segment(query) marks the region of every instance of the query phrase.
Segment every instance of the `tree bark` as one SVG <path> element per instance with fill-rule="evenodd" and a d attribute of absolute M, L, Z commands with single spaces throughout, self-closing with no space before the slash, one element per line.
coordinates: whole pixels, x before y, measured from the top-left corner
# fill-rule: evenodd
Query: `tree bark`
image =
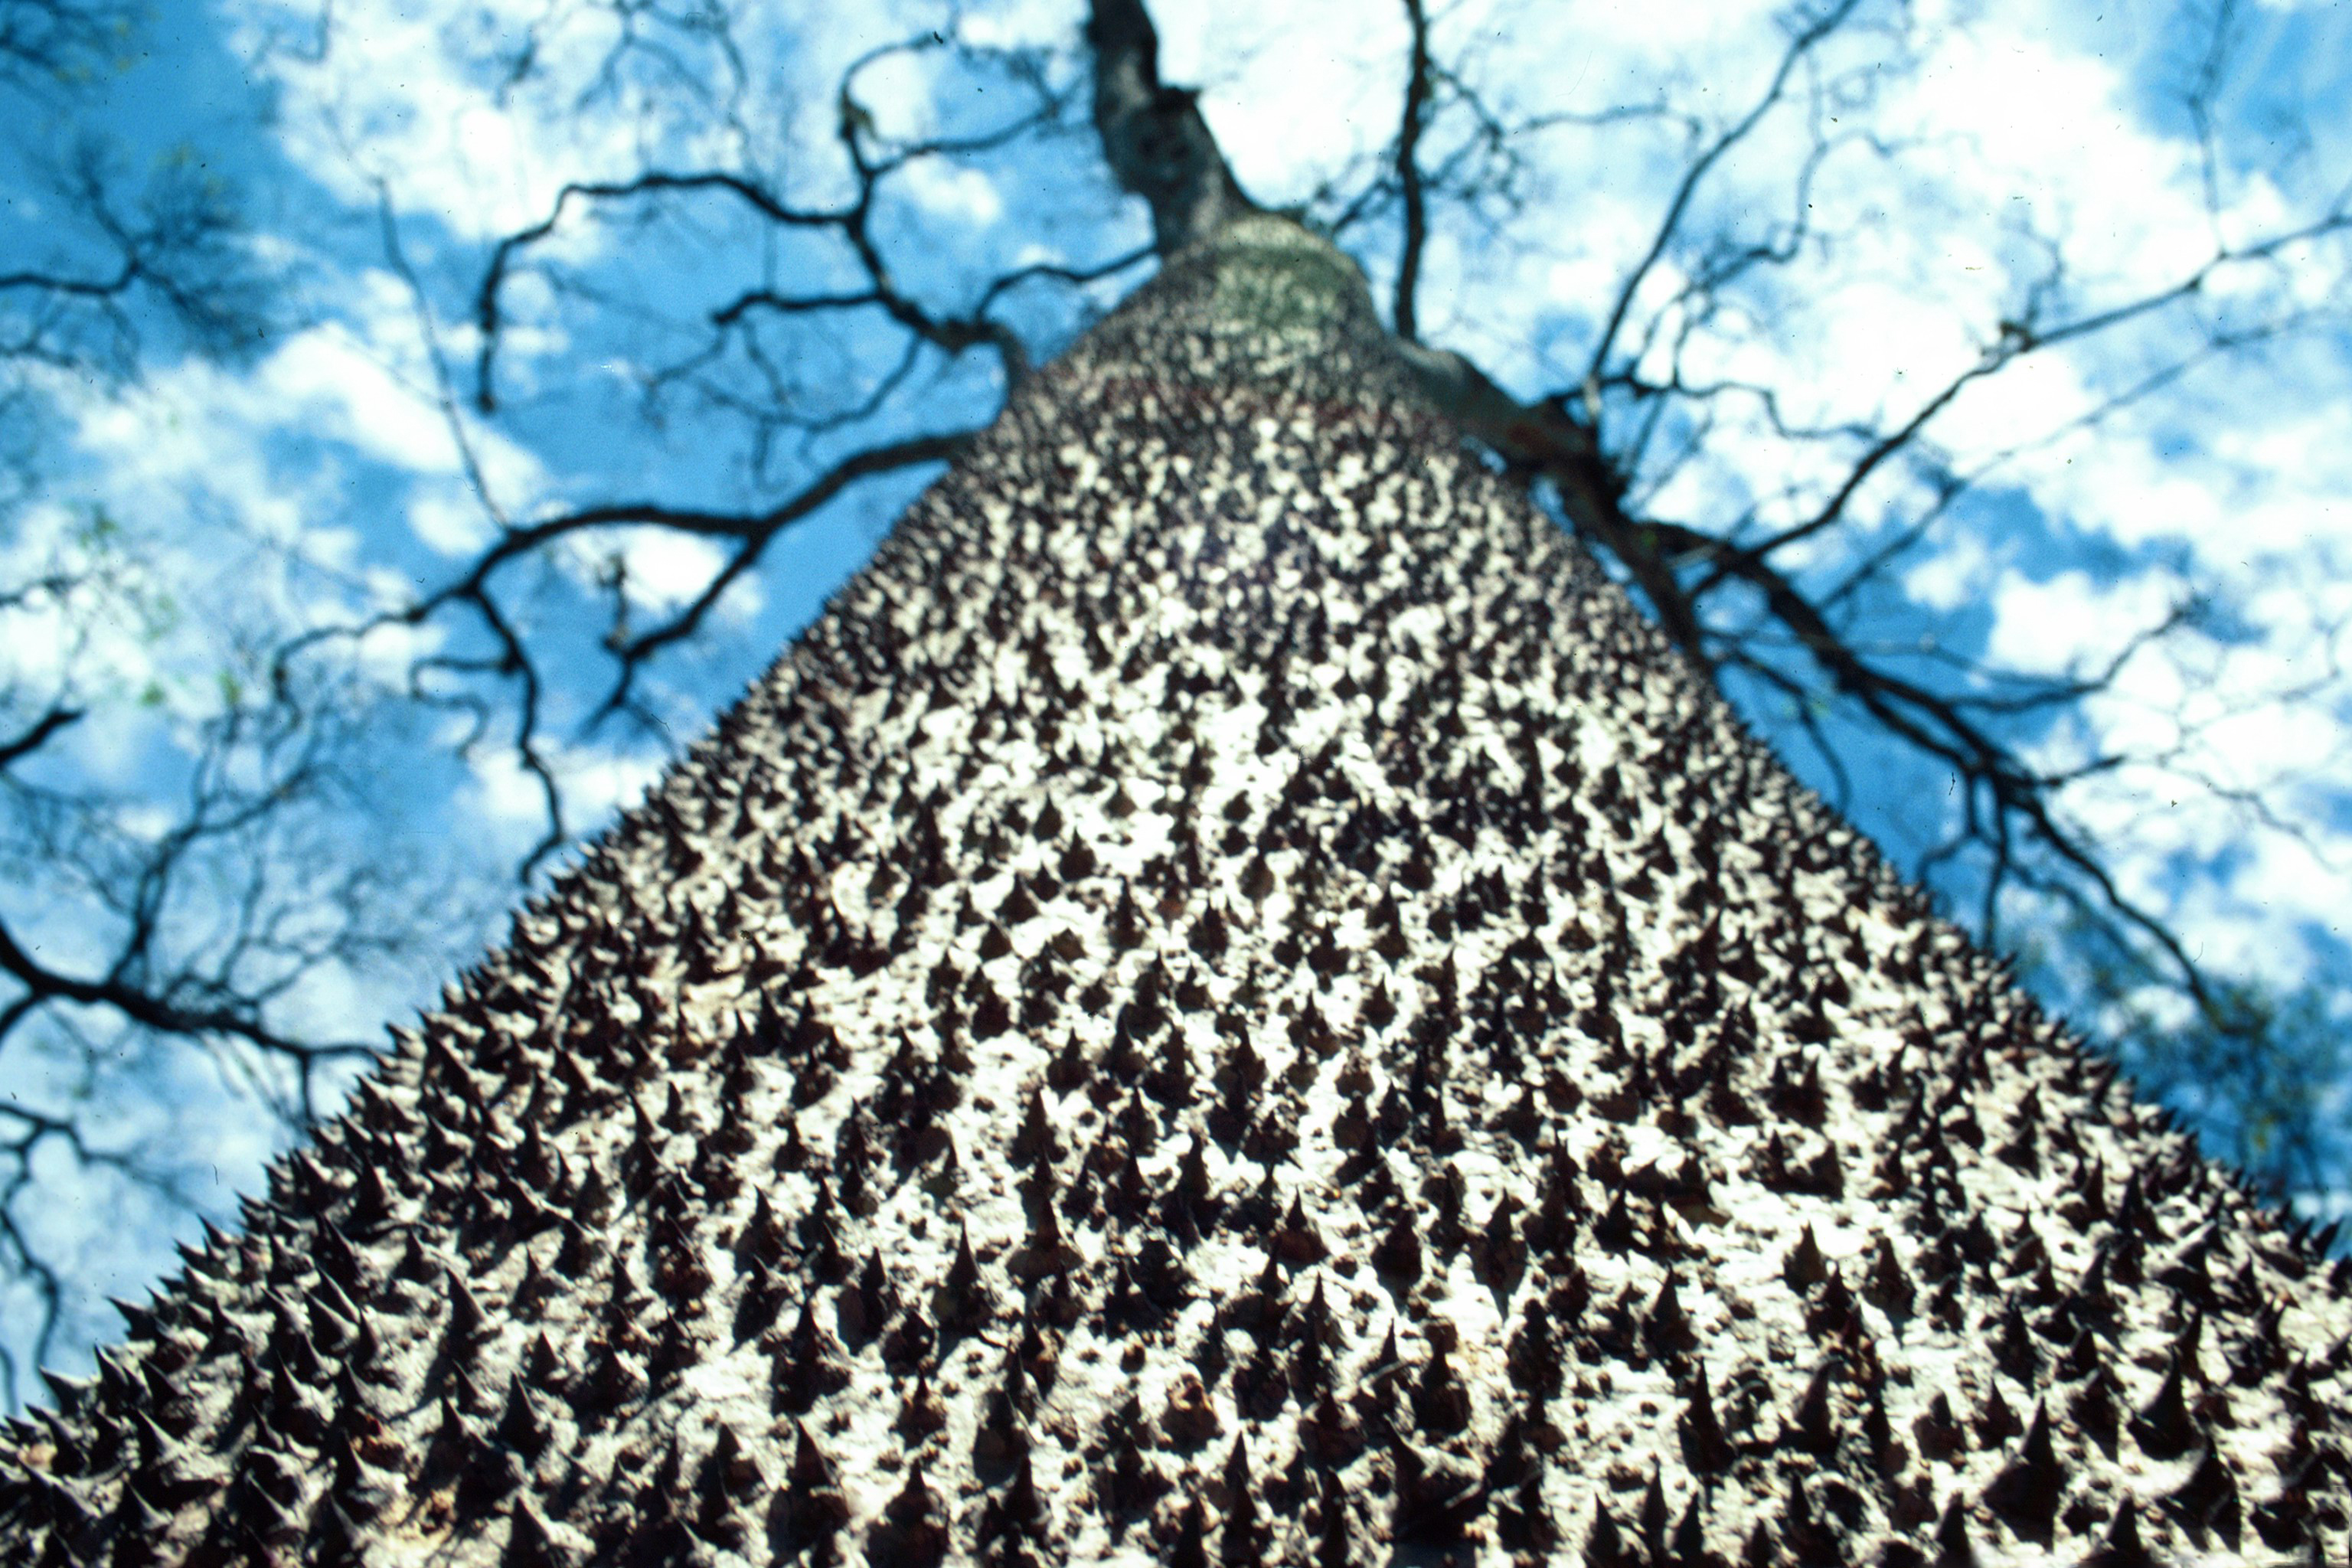
<path fill-rule="evenodd" d="M 2350 1393 L 2345 1276 L 2164 1127 L 1769 756 L 1572 544 L 1465 449 L 1339 253 L 1278 217 L 1227 216 L 1061 362 L 1039 373 L 782 660 L 400 1047 L 312 1149 L 281 1163 L 240 1237 L 217 1237 L 5 1456 L 7 1563 L 1171 1562 L 1824 1562 L 2097 1561 L 2345 1551 L 2347 1463 L 2332 1428 Z"/>

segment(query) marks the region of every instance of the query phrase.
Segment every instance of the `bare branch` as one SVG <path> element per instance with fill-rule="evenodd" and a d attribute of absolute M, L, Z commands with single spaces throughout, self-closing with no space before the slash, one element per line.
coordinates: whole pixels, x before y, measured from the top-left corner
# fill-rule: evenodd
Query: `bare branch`
<path fill-rule="evenodd" d="M 356 1043 L 316 1044 L 299 1041 L 273 1031 L 240 1008 L 184 1007 L 112 979 L 95 981 L 72 977 L 38 964 L 26 953 L 5 926 L 0 924 L 0 969 L 22 984 L 36 1001 L 57 1000 L 112 1008 L 129 1020 L 162 1033 L 179 1035 L 221 1034 L 236 1037 L 261 1048 L 294 1058 L 357 1058 L 371 1054 L 367 1047 Z"/>
<path fill-rule="evenodd" d="M 1141 0 L 1093 0 L 1086 32 L 1095 60 L 1095 114 L 1107 161 L 1123 188 L 1144 197 L 1152 208 L 1158 250 L 1165 256 L 1208 237 L 1234 216 L 1257 209 L 1237 184 L 1197 107 L 1196 94 L 1161 84 L 1157 67 L 1157 36 Z"/>
<path fill-rule="evenodd" d="M 2352 213 L 2339 212 L 2242 248 L 2221 250 L 2180 281 L 2133 300 L 2046 329 L 2027 321 L 2002 321 L 1997 340 L 1984 350 L 1978 362 L 1956 374 L 1918 407 L 1901 426 L 1876 437 L 1823 504 L 1811 516 L 1753 548 L 1759 556 L 1769 554 L 1819 533 L 1840 521 L 1855 493 L 1886 460 L 1913 444 L 1937 416 L 1948 409 L 1964 390 L 2027 355 L 2073 341 L 2094 336 L 2199 295 L 2216 270 L 2225 267 L 2268 258 L 2293 246 L 2352 228 Z"/>
<path fill-rule="evenodd" d="M 621 666 L 615 683 L 599 709 L 599 716 L 616 710 L 627 700 L 638 671 L 655 654 L 694 635 L 728 588 L 760 558 L 772 540 L 787 527 L 814 512 L 858 479 L 888 471 L 936 462 L 953 462 L 981 433 L 969 431 L 919 438 L 862 452 L 840 463 L 782 506 L 770 511 L 740 535 L 741 542 L 725 566 L 683 610 L 664 623 L 619 645 L 614 651 Z"/>
<path fill-rule="evenodd" d="M 0 743 L 0 769 L 5 769 L 36 752 L 58 732 L 81 720 L 85 715 L 85 710 L 59 705 L 51 708 L 24 731 L 14 738 Z"/>
<path fill-rule="evenodd" d="M 374 181 L 378 200 L 379 229 L 387 263 L 410 291 L 435 383 L 436 403 L 473 494 L 494 521 L 504 527 L 506 521 L 503 508 L 492 491 L 470 432 L 466 427 L 430 301 L 402 246 L 389 184 L 380 178 Z"/>
<path fill-rule="evenodd" d="M 746 513 L 670 507 L 648 501 L 614 503 L 568 511 L 505 531 L 459 578 L 388 618 L 417 624 L 450 602 L 475 597 L 499 568 L 569 534 L 626 524 L 653 524 L 695 536 L 764 542 L 782 528 L 808 515 L 857 479 L 908 467 L 952 459 L 978 432 L 918 437 L 866 449 L 836 462 L 789 499 L 763 511 Z"/>
<path fill-rule="evenodd" d="M 1427 212 L 1418 157 L 1419 143 L 1430 107 L 1431 68 L 1428 45 L 1428 24 L 1423 0 L 1404 0 L 1412 37 L 1403 110 L 1396 153 L 1397 175 L 1403 208 L 1403 234 L 1394 300 L 1393 331 L 1403 342 L 1418 342 L 1416 296 L 1427 227 Z"/>
<path fill-rule="evenodd" d="M 495 411 L 494 365 L 502 321 L 499 294 L 519 257 L 553 235 L 571 204 L 625 201 L 663 193 L 714 193 L 730 197 L 769 221 L 786 227 L 811 229 L 841 226 L 848 218 L 846 211 L 808 211 L 794 207 L 748 177 L 719 172 L 680 174 L 652 170 L 627 181 L 571 183 L 562 188 L 547 216 L 537 224 L 501 238 L 494 248 L 477 294 L 476 313 L 481 340 L 477 357 L 475 402 L 483 414 Z"/>
<path fill-rule="evenodd" d="M 1586 383 L 1595 383 L 1611 370 L 1609 360 L 1624 321 L 1643 282 L 1678 235 L 1693 198 L 1706 175 L 1724 156 L 1746 139 L 1780 100 L 1790 76 L 1808 53 L 1850 17 L 1859 0 L 1841 0 L 1827 12 L 1809 21 L 1790 40 L 1764 94 L 1740 120 L 1718 136 L 1684 173 L 1646 254 L 1622 281 L 1588 363 Z"/>
<path fill-rule="evenodd" d="M 148 16 L 138 6 L 108 0 L 0 0 L 0 81 L 30 95 L 49 95 L 79 88 L 105 74 L 135 42 L 138 30 Z"/>

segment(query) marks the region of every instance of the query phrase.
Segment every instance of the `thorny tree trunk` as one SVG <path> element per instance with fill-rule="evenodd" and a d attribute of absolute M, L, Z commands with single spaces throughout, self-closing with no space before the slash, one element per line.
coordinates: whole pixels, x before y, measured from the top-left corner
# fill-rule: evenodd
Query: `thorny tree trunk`
<path fill-rule="evenodd" d="M 736 1563 L 1543 1561 L 1554 1550 L 1600 1563 L 2032 1561 L 2345 1550 L 2347 1463 L 2330 1428 L 2350 1393 L 2343 1279 L 2125 1092 L 1757 745 L 1569 542 L 1465 452 L 1404 371 L 1339 255 L 1279 218 L 1229 224 L 1032 383 L 782 662 L 402 1047 L 313 1151 L 283 1163 L 241 1238 L 215 1237 L 55 1415 L 16 1429 L 6 1465 L 7 1562 Z"/>

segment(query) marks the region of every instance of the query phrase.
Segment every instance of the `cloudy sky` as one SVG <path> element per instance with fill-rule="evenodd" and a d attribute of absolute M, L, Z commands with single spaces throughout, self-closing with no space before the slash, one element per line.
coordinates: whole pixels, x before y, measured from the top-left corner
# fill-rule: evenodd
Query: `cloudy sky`
<path fill-rule="evenodd" d="M 907 163 L 879 184 L 872 232 L 901 288 L 942 312 L 971 308 L 990 278 L 1032 263 L 1106 264 L 1149 240 L 1145 214 L 1112 190 L 1086 131 L 1074 3 L 752 6 L 723 38 L 705 9 L 569 5 L 170 0 L 85 84 L 16 84 L 0 138 L 0 269 L 99 268 L 108 238 L 59 179 L 101 142 L 115 201 L 200 188 L 243 214 L 227 261 L 258 281 L 257 335 L 207 356 L 147 301 L 127 374 L 25 362 L 9 383 L 21 481 L 0 510 L 0 589 L 69 566 L 86 585 L 0 609 L 0 681 L 13 729 L 62 694 L 92 710 L 29 776 L 106 800 L 123 833 L 168 828 L 209 725 L 252 700 L 257 649 L 413 602 L 508 526 L 613 500 L 732 510 L 771 506 L 862 445 L 985 420 L 1003 389 L 985 356 L 915 353 L 870 310 L 713 335 L 710 315 L 749 289 L 824 294 L 861 286 L 837 235 L 766 223 L 726 194 L 649 202 L 574 200 L 506 274 L 491 412 L 478 405 L 478 290 L 499 239 L 547 222 L 565 187 L 662 172 L 723 171 L 804 209 L 852 196 L 835 89 L 849 64 L 889 43 L 935 43 L 871 59 L 855 80 L 875 142 L 984 136 L 1059 94 L 1061 113 L 1006 146 Z M 1940 470 L 1970 482 L 1945 506 L 1922 465 L 1891 463 L 1854 495 L 1846 523 L 1782 558 L 1819 592 L 1885 554 L 1849 601 L 1872 647 L 1956 691 L 2110 668 L 2115 679 L 2087 702 L 1998 722 L 2045 765 L 2121 759 L 2062 795 L 2063 817 L 2104 847 L 2117 882 L 2220 973 L 2328 991 L 2344 980 L 2352 893 L 2352 690 L 2337 677 L 2352 597 L 2347 237 L 2274 243 L 2347 209 L 2352 59 L 2340 8 L 2273 2 L 2233 8 L 1868 2 L 1791 77 L 1784 100 L 1694 191 L 1683 233 L 1633 293 L 1620 342 L 1649 380 L 1769 388 L 1786 437 L 1759 397 L 1729 395 L 1664 426 L 1637 499 L 1650 515 L 1748 539 L 1806 516 L 1853 466 L 1857 428 L 1897 426 L 2021 321 L 2043 332 L 2201 281 L 2172 303 L 2027 355 L 1955 397 L 1929 430 Z M 1423 159 L 1478 189 L 1438 195 L 1419 313 L 1423 331 L 1526 396 L 1580 387 L 1603 321 L 1651 244 L 1693 151 L 1759 101 L 1798 14 L 1774 5 L 1434 4 L 1432 47 L 1449 71 Z M 289 1025 L 349 1036 L 421 1002 L 512 894 L 503 876 L 545 829 L 542 792 L 507 745 L 511 685 L 445 669 L 411 688 L 418 659 L 480 657 L 484 628 L 462 607 L 320 647 L 316 668 L 352 714 L 351 787 L 309 824 L 317 862 L 374 858 L 448 902 L 414 950 L 318 972 L 278 1002 Z M 647 527 L 583 537 L 500 578 L 501 603 L 550 671 L 543 755 L 583 829 L 624 802 L 816 611 L 933 469 L 869 480 L 782 538 L 722 597 L 703 636 L 654 667 L 636 721 L 588 721 L 610 680 L 611 582 L 625 583 L 633 629 L 690 604 L 726 560 L 714 542 Z M 1215 0 L 1158 11 L 1165 78 L 1192 84 L 1246 190 L 1328 220 L 1368 184 L 1394 133 L 1408 32 L 1402 4 Z M 225 1216 L 276 1138 L 217 1061 L 110 1047 L 90 1055 L 28 1028 L 0 1047 L 0 1088 L 49 1111 L 91 1096 L 110 1147 L 168 1144 L 186 1197 Z M 98 1297 L 136 1293 L 193 1223 L 47 1143 L 9 1212 L 73 1285 L 58 1361 L 113 1327 Z M 1960 808 L 1949 774 L 1817 705 L 1748 682 L 1734 689 L 1797 768 L 1910 865 L 1951 834 Z M 0 915 L 59 967 L 104 963 L 114 917 L 16 826 Z M 1148 273 L 1136 266 L 1085 288 L 1024 284 L 999 308 L 1042 355 Z M 1395 216 L 1380 208 L 1342 234 L 1385 300 L 1395 271 Z M 1789 253 L 1691 308 L 1699 270 L 1752 244 Z M 1954 912 L 1975 919 L 1984 867 L 1963 856 L 1937 871 Z M 0 1292 L 0 1340 L 22 1355 L 36 1300 Z M 491 741 L 465 750 L 467 711 L 415 692 L 488 703 Z M 2031 942 L 2051 912 L 2023 897 L 2001 912 Z M 177 912 L 204 942 L 204 898 Z"/>

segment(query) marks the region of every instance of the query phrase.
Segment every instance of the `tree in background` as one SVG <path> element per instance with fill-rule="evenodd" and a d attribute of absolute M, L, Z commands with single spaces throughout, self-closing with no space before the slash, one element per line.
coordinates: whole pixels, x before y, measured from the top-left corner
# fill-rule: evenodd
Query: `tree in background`
<path fill-rule="evenodd" d="M 1491 394 L 1387 331 L 1353 263 L 1294 220 L 1252 209 L 1188 98 L 1160 89 L 1150 26 L 1135 0 L 1097 0 L 1094 112 L 1111 167 L 1151 205 L 1160 274 L 1016 391 L 785 657 L 458 985 L 255 1204 L 240 1237 L 215 1237 L 50 1415 L 15 1425 L 0 1478 L 0 1552 L 23 1563 L 446 1560 L 465 1563 L 1967 1563 L 1987 1556 L 2138 1565 L 2210 1552 L 2336 1556 L 2352 1529 L 2352 1464 L 2331 1417 L 2352 1385 L 2352 1272 L 2197 1155 L 1743 731 L 1685 654 L 1464 438 L 1454 407 Z"/>
<path fill-rule="evenodd" d="M 519 132 L 492 142 L 478 217 L 428 216 L 401 192 L 431 171 L 380 95 L 387 71 L 322 19 L 247 16 L 245 40 L 292 88 L 288 135 L 370 257 L 360 285 L 309 296 L 259 378 L 414 484 L 361 490 L 415 536 L 278 527 L 271 483 L 221 504 L 265 595 L 198 679 L 98 691 L 120 709 L 161 689 L 172 765 L 93 794 L 86 758 L 58 756 L 88 688 L 22 683 L 21 746 L 8 754 L 26 901 L 9 910 L 17 979 L 19 1200 L 58 1188 L 39 1151 L 65 1148 L 187 1186 L 154 1160 L 157 1101 L 211 1095 L 173 1063 L 219 1062 L 299 1121 L 314 1108 L 313 1063 L 355 1057 L 362 979 L 419 973 L 479 926 L 446 911 L 467 862 L 431 847 L 532 815 L 514 858 L 534 873 L 741 679 L 861 551 L 854 536 L 969 445 L 989 413 L 1199 219 L 1184 203 L 1122 213 L 1105 168 L 1201 168 L 1208 121 L 1171 113 L 1173 142 L 1105 146 L 1097 90 L 1184 107 L 1145 50 L 1099 79 L 1070 32 L 975 13 L 866 50 L 804 103 L 778 87 L 799 38 L 739 29 L 724 14 L 577 6 L 478 33 L 372 34 L 369 49 L 417 47 L 521 127 L 583 127 L 573 169 Z M 2180 440 L 2196 389 L 2339 345 L 2341 195 L 2317 184 L 2329 149 L 2249 164 L 2236 51 L 2258 36 L 2230 9 L 2182 19 L 2177 111 L 2210 244 L 2116 258 L 2054 202 L 1979 226 L 1923 205 L 1983 194 L 1950 174 L 1985 154 L 1929 111 L 1968 27 L 1853 5 L 1759 21 L 1769 58 L 1591 95 L 1510 68 L 1549 53 L 1536 19 L 1400 8 L 1381 132 L 1297 192 L 1300 217 L 1363 261 L 1428 395 L 1640 599 L 1672 645 L 1995 942 L 2021 919 L 2039 980 L 2183 1091 L 2177 1102 L 2273 1190 L 2314 1202 L 2340 1186 L 2334 1072 L 2271 1020 L 2336 1016 L 2325 988 L 2248 1007 L 2181 937 L 2223 859 L 2291 837 L 2326 804 L 2230 766 L 2234 741 L 2287 713 L 2323 722 L 2335 610 L 2320 586 L 2214 575 L 2209 552 L 2153 537 L 2108 547 L 2126 626 L 2062 522 L 2100 505 L 2061 477 L 2067 456 Z M 1875 392 L 1829 387 L 1822 365 L 1867 355 L 1850 321 L 1915 322 L 1918 302 L 1884 298 L 1948 220 L 1983 289 L 1937 284 L 1955 305 Z M 154 326 L 186 318 L 189 347 L 214 347 L 165 292 L 145 315 L 111 301 L 159 270 L 131 260 L 156 222 L 100 224 L 121 265 L 43 273 L 51 284 L 123 279 L 113 293 L 10 286 L 142 362 Z M 24 504 L 51 548 L 22 604 L 49 616 L 115 554 L 114 514 L 60 506 L 88 477 L 67 471 Z M 209 217 L 163 253 L 250 262 L 218 185 Z M 2054 627 L 1981 616 L 2003 551 Z M 58 1277 L 21 1226 L 14 1242 L 46 1337 Z M 2147 805 L 2188 795 L 2204 827 L 2151 835 Z M 152 607 L 173 576 L 140 534 L 133 582 Z M 2226 488 L 2217 459 L 2161 494 L 2175 504 Z M 1580 252 L 1551 240 L 1563 216 L 1607 234 Z M 1249 126 L 1224 147 L 1240 163 L 1281 136 Z M 48 383 L 85 449 L 114 451 Z M 394 362 L 325 358 L 337 332 Z M 1191 196 L 1242 202 L 1230 174 Z M 412 838 L 357 827 L 407 814 Z"/>

